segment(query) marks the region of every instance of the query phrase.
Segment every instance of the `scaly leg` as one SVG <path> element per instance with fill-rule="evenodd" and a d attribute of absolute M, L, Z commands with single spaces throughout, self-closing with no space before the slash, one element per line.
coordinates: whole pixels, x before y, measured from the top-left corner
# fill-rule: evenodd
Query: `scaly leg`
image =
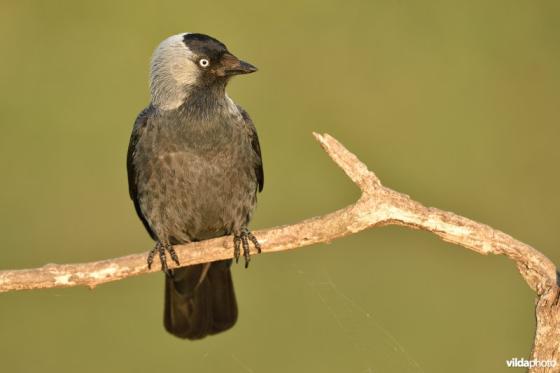
<path fill-rule="evenodd" d="M 158 241 L 153 249 L 149 253 L 147 259 L 148 268 L 151 269 L 153 262 L 155 254 L 158 253 L 160 259 L 161 267 L 162 271 L 167 275 L 172 277 L 172 273 L 167 264 L 166 252 L 168 252 L 172 260 L 178 265 L 180 264 L 178 257 L 172 245 L 163 243 Z"/>
<path fill-rule="evenodd" d="M 242 228 L 238 234 L 234 234 L 234 255 L 237 264 L 240 256 L 240 248 L 243 247 L 243 254 L 245 261 L 245 268 L 247 268 L 249 264 L 250 260 L 250 252 L 249 241 L 251 241 L 259 254 L 261 252 L 261 248 L 260 244 L 254 235 L 246 228 Z"/>

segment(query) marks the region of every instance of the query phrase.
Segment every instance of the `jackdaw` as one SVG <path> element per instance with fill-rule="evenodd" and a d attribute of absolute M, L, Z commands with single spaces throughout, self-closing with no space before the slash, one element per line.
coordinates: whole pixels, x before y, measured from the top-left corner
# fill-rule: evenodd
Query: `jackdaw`
<path fill-rule="evenodd" d="M 257 192 L 263 189 L 264 177 L 260 146 L 255 126 L 246 111 L 234 103 L 224 89 L 232 76 L 256 72 L 256 67 L 235 57 L 221 42 L 207 35 L 196 33 L 183 33 L 166 38 L 156 49 L 152 57 L 150 80 L 151 102 L 138 116 L 134 124 L 129 146 L 127 160 L 129 191 L 137 213 L 156 245 L 147 258 L 148 266 L 152 265 L 154 255 L 158 253 L 165 276 L 164 324 L 167 331 L 180 338 L 199 339 L 231 328 L 237 320 L 237 307 L 230 270 L 232 260 L 226 260 L 190 266 L 173 270 L 167 269 L 166 252 L 179 265 L 179 260 L 172 246 L 227 235 L 233 235 L 234 255 L 237 261 L 242 247 L 246 267 L 249 261 L 249 241 L 260 251 L 260 245 L 247 227 L 256 204 Z"/>

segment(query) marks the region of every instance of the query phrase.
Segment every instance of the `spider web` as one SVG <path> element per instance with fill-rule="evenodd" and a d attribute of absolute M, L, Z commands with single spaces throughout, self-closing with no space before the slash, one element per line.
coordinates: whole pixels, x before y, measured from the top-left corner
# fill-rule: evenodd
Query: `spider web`
<path fill-rule="evenodd" d="M 342 291 L 333 280 L 328 270 L 322 268 L 319 275 L 309 275 L 293 266 L 297 273 L 302 276 L 306 284 L 318 298 L 343 333 L 347 340 L 345 344 L 353 346 L 356 359 L 360 359 L 364 369 L 360 372 L 377 372 L 382 365 L 383 371 L 400 372 L 424 372 L 418 362 L 407 352 L 405 348 L 390 331 L 385 327 L 374 313 L 366 309 L 356 301 Z"/>

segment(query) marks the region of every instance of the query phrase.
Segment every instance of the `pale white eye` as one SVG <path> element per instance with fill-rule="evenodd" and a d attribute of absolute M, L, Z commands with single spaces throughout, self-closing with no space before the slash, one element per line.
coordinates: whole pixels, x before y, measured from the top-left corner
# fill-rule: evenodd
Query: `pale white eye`
<path fill-rule="evenodd" d="M 208 59 L 204 59 L 204 58 L 199 60 L 199 65 L 204 68 L 208 67 L 210 63 Z"/>

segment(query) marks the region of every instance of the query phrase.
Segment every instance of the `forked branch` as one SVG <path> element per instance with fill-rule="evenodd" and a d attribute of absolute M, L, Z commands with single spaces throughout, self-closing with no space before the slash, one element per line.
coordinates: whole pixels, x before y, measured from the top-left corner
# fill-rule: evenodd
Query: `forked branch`
<path fill-rule="evenodd" d="M 334 161 L 361 190 L 362 194 L 358 201 L 347 207 L 325 215 L 308 219 L 298 223 L 254 232 L 262 246 L 262 252 L 277 252 L 329 241 L 359 232 L 371 227 L 387 225 L 398 225 L 432 232 L 447 241 L 485 255 L 489 254 L 504 255 L 513 260 L 524 279 L 537 296 L 536 313 L 537 325 L 532 358 L 542 360 L 557 360 L 557 368 L 533 368 L 533 372 L 548 371 L 560 371 L 560 319 L 559 290 L 555 265 L 542 253 L 502 232 L 485 225 L 449 212 L 424 206 L 405 195 L 383 186 L 378 178 L 353 154 L 331 136 L 314 134 L 323 148 Z M 43 288 L 66 287 L 84 285 L 92 288 L 102 283 L 119 280 L 131 276 L 157 271 L 157 266 L 149 271 L 146 265 L 147 252 L 94 262 L 75 264 L 48 264 L 40 268 L 0 271 L 0 292 Z M 176 250 L 182 266 L 231 258 L 233 254 L 233 241 L 230 236 L 177 246 Z M 170 262 L 170 268 L 177 267 Z"/>

